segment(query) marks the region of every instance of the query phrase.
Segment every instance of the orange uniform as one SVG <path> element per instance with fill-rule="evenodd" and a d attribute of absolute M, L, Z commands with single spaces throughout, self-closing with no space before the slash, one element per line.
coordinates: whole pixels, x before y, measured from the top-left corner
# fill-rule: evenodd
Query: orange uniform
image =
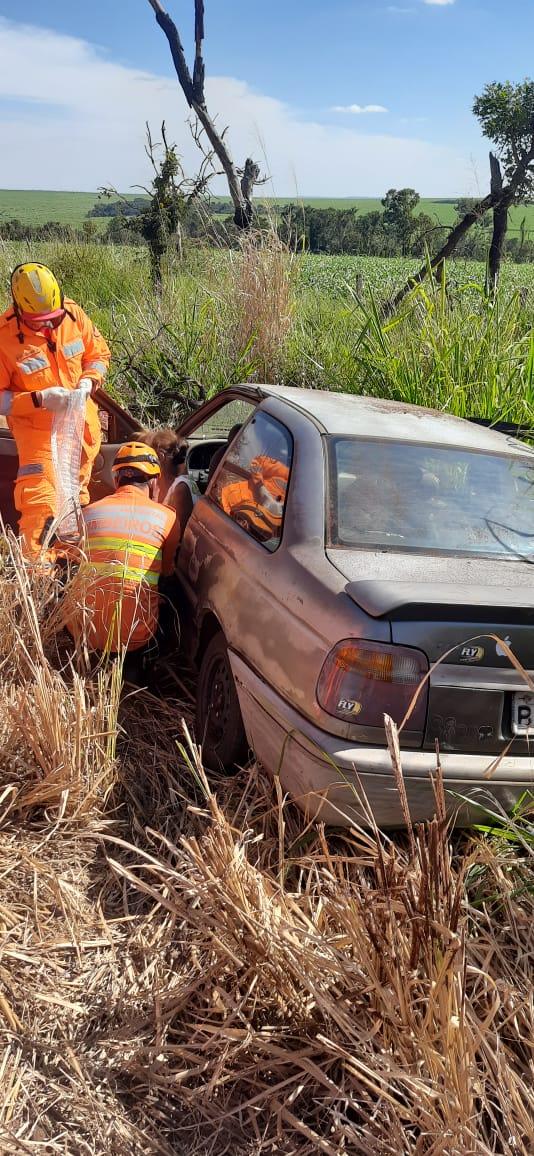
<path fill-rule="evenodd" d="M 254 459 L 251 464 L 249 477 L 245 480 L 225 485 L 221 491 L 221 503 L 225 512 L 261 541 L 266 541 L 280 534 L 289 473 L 288 467 L 272 458 L 262 455 Z M 230 473 L 232 469 L 231 463 L 228 468 Z"/>
<path fill-rule="evenodd" d="M 16 442 L 19 459 L 19 468 L 15 490 L 15 505 L 20 514 L 20 534 L 28 554 L 38 553 L 48 529 L 57 514 L 56 482 L 51 449 L 53 414 L 34 405 L 31 395 L 55 385 L 74 390 L 83 376 L 101 384 L 106 374 L 111 354 L 104 339 L 81 308 L 74 301 L 66 299 L 63 304 L 66 312 L 61 324 L 53 330 L 35 332 L 18 320 L 12 306 L 0 316 L 0 414 L 6 417 Z M 92 400 L 87 400 L 80 476 L 80 502 L 86 506 L 89 501 L 88 487 L 93 463 L 100 449 L 101 433 L 97 407 Z"/>
<path fill-rule="evenodd" d="M 87 579 L 85 606 L 88 613 L 87 638 L 90 648 L 104 652 L 115 652 L 122 646 L 134 650 L 146 645 L 154 635 L 157 629 L 160 601 L 158 586 L 160 577 L 172 574 L 179 541 L 179 529 L 174 511 L 153 501 L 134 485 L 123 485 L 112 495 L 90 505 L 83 512 L 86 534 L 87 563 L 81 570 Z"/>

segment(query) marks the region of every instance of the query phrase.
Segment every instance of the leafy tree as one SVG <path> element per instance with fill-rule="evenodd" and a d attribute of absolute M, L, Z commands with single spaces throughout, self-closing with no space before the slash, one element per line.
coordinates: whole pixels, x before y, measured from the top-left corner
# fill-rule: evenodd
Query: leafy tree
<path fill-rule="evenodd" d="M 113 201 L 109 200 L 104 201 L 99 199 L 92 208 L 87 212 L 87 218 L 102 217 L 132 217 L 140 215 L 147 207 L 147 199 L 145 195 L 144 197 L 122 198 Z"/>
<path fill-rule="evenodd" d="M 510 181 L 517 168 L 527 158 L 527 168 L 521 186 L 515 190 L 515 200 L 526 200 L 534 191 L 534 166 L 528 158 L 531 152 L 534 129 L 534 82 L 527 79 L 523 82 L 515 85 L 509 82 L 487 84 L 481 95 L 474 98 L 473 111 L 481 126 L 484 136 L 495 144 L 507 180 Z"/>
<path fill-rule="evenodd" d="M 409 188 L 405 188 L 400 190 L 390 189 L 382 201 L 384 212 L 383 216 L 385 228 L 397 239 L 401 247 L 402 255 L 409 255 L 412 237 L 416 227 L 416 221 L 414 217 L 414 211 L 420 200 L 419 194 L 414 190 Z"/>
<path fill-rule="evenodd" d="M 496 145 L 497 155 L 490 153 L 492 181 L 492 190 L 501 195 L 493 210 L 493 233 L 489 255 L 489 286 L 494 291 L 497 284 L 508 225 L 508 214 L 511 204 L 520 200 L 531 199 L 534 194 L 534 82 L 528 79 L 519 84 L 505 83 L 490 83 L 474 101 L 473 111 L 479 121 L 483 134 Z M 503 191 L 503 172 L 508 184 L 508 192 Z"/>

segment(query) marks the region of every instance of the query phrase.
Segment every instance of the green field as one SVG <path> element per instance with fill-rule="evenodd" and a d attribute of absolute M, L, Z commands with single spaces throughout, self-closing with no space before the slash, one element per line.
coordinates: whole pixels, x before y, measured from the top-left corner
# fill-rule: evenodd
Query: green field
<path fill-rule="evenodd" d="M 59 221 L 67 225 L 79 225 L 86 218 L 87 212 L 94 206 L 98 193 L 13 190 L 0 190 L 0 220 L 18 219 L 24 223 L 40 225 L 52 221 Z"/>
<path fill-rule="evenodd" d="M 0 190 L 0 220 L 18 219 L 24 223 L 41 225 L 51 221 L 58 221 L 68 225 L 79 226 L 86 219 L 88 211 L 93 207 L 98 197 L 98 192 L 70 192 L 27 190 Z M 260 205 L 281 207 L 289 202 L 306 204 L 316 208 L 334 208 L 343 209 L 355 207 L 362 214 L 382 208 L 380 199 L 364 198 L 325 198 L 303 197 L 296 195 L 292 198 L 257 198 Z M 451 225 L 455 218 L 455 199 L 421 199 L 418 210 L 434 217 L 437 223 Z M 534 233 L 534 204 L 512 208 L 510 222 L 510 233 L 518 233 L 522 220 L 526 217 L 528 232 Z M 227 201 L 227 197 L 213 199 Z"/>

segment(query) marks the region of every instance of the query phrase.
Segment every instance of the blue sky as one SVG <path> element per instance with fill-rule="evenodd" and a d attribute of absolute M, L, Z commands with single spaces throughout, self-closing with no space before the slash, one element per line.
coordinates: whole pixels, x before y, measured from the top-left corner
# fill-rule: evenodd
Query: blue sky
<path fill-rule="evenodd" d="M 474 94 L 489 80 L 521 80 L 532 71 L 534 7 L 530 0 L 400 0 L 390 4 L 373 0 L 206 0 L 206 55 L 210 105 L 220 107 L 237 160 L 250 150 L 260 157 L 278 195 L 382 195 L 389 185 L 412 184 L 427 196 L 477 192 L 487 186 L 487 146 L 470 111 Z M 192 172 L 196 156 L 184 126 L 185 104 L 175 85 L 166 41 L 157 26 L 147 0 L 92 0 L 91 5 L 65 0 L 49 4 L 28 0 L 19 9 L 0 0 L 0 142 L 0 183 L 5 187 L 93 188 L 108 182 L 124 189 L 145 175 L 142 147 L 144 120 L 157 125 L 164 116 Z M 178 22 L 190 53 L 193 0 L 169 0 L 169 9 Z"/>

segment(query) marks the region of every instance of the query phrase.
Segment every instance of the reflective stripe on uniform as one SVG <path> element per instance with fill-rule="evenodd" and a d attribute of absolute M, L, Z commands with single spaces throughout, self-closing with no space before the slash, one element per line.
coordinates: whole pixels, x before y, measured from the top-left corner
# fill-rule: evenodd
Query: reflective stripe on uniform
<path fill-rule="evenodd" d="M 48 368 L 48 361 L 46 357 L 38 355 L 24 360 L 25 361 L 18 361 L 17 365 L 24 375 L 28 375 L 43 369 Z"/>
<path fill-rule="evenodd" d="M 161 556 L 161 548 L 156 545 L 150 545 L 144 541 L 139 541 L 129 538 L 127 541 L 122 537 L 111 536 L 107 537 L 99 537 L 92 538 L 89 535 L 89 547 L 92 553 L 94 551 L 108 550 L 115 551 L 119 550 L 125 554 L 141 554 L 153 560 Z"/>
<path fill-rule="evenodd" d="M 82 338 L 78 338 L 64 345 L 62 351 L 65 357 L 68 358 L 85 351 L 85 346 Z"/>
<path fill-rule="evenodd" d="M 104 361 L 96 360 L 84 365 L 84 371 L 91 371 L 95 372 L 99 374 L 103 377 L 105 377 L 107 373 L 107 367 Z"/>
<path fill-rule="evenodd" d="M 11 412 L 13 400 L 13 392 L 5 390 L 0 393 L 0 415 L 5 417 L 9 415 Z"/>
<path fill-rule="evenodd" d="M 99 535 L 107 533 L 120 535 L 121 542 L 127 541 L 129 536 L 139 535 L 143 536 L 147 533 L 151 533 L 154 529 L 163 532 L 165 525 L 165 518 L 160 510 L 148 508 L 148 503 L 136 506 L 119 505 L 116 499 L 112 504 L 111 499 L 104 509 L 96 507 L 89 507 L 84 515 L 88 532 L 92 532 Z"/>
<path fill-rule="evenodd" d="M 159 579 L 159 573 L 141 568 L 130 567 L 126 563 L 118 562 L 98 562 L 91 560 L 87 568 L 84 567 L 84 573 L 96 573 L 101 577 L 110 577 L 116 579 L 120 582 L 130 581 L 139 584 L 144 582 L 151 586 L 157 587 Z"/>
<path fill-rule="evenodd" d="M 32 463 L 18 468 L 17 479 L 32 476 L 42 476 L 44 473 L 44 466 L 39 463 Z"/>

